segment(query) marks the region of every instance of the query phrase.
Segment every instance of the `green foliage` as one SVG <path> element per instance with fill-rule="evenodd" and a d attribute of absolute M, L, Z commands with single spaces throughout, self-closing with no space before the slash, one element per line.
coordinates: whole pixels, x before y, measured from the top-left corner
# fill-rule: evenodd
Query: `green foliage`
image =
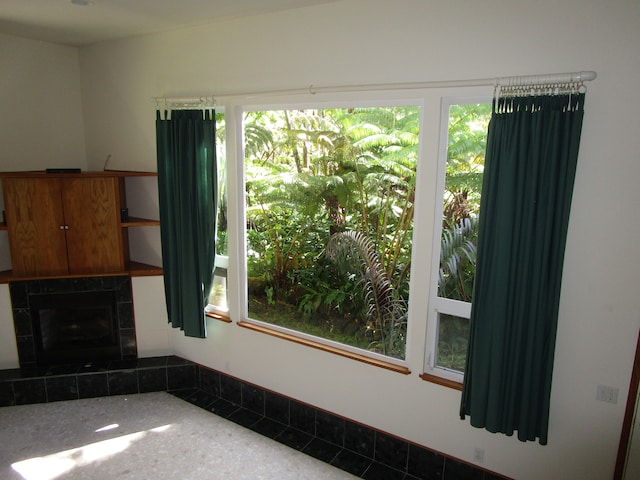
<path fill-rule="evenodd" d="M 380 327 L 372 328 L 371 295 L 353 280 L 355 273 L 341 272 L 323 260 L 323 252 L 331 236 L 346 231 L 354 231 L 369 239 L 391 288 L 406 303 L 408 295 L 419 125 L 419 109 L 415 107 L 250 112 L 245 115 L 247 214 L 247 268 L 252 298 L 264 297 L 265 304 L 283 302 L 293 304 L 308 322 L 320 322 L 328 331 L 339 330 L 353 331 L 354 343 L 360 345 L 363 338 L 369 338 L 372 349 L 389 351 L 389 334 L 381 343 Z M 404 333 L 397 336 L 398 352 L 404 356 Z M 385 321 L 386 328 L 394 322 Z"/>
<path fill-rule="evenodd" d="M 439 296 L 471 303 L 474 283 L 476 262 L 478 225 L 478 216 L 463 218 L 451 228 L 443 229 L 441 241 L 439 279 L 438 277 Z"/>
<path fill-rule="evenodd" d="M 445 195 L 445 220 L 450 225 L 454 225 L 463 218 L 479 213 L 480 194 L 482 186 L 482 176 L 484 168 L 484 158 L 486 147 L 486 134 L 491 113 L 491 105 L 485 104 L 461 104 L 450 106 Z"/>
<path fill-rule="evenodd" d="M 440 259 L 439 282 L 439 296 L 471 303 L 475 274 L 477 233 L 486 143 L 486 133 L 491 113 L 491 106 L 487 104 L 461 104 L 451 106 L 449 115 L 447 161 Z"/>
<path fill-rule="evenodd" d="M 469 319 L 454 316 L 441 314 L 439 318 L 439 332 L 437 350 L 437 365 L 455 371 L 464 372 L 465 368 L 465 363 L 469 334 Z"/>
<path fill-rule="evenodd" d="M 337 233 L 332 236 L 326 247 L 326 256 L 346 273 L 353 274 L 354 281 L 363 291 L 367 309 L 366 314 L 366 327 L 372 336 L 371 347 L 387 355 L 404 357 L 404 341 L 406 334 L 406 304 L 398 298 L 390 280 L 378 257 L 376 250 L 370 238 L 360 233 L 348 231 Z"/>
<path fill-rule="evenodd" d="M 247 112 L 244 121 L 247 221 L 247 263 L 250 314 L 256 318 L 331 338 L 400 358 L 404 357 L 409 286 L 420 115 L 418 107 L 401 107 Z M 457 105 L 451 107 L 439 287 L 439 295 L 469 302 L 473 292 L 477 229 L 487 124 L 490 114 L 489 105 Z M 466 341 L 464 329 L 451 319 L 442 321 L 442 355 L 454 359 L 449 364 L 456 365 L 460 345 Z"/>

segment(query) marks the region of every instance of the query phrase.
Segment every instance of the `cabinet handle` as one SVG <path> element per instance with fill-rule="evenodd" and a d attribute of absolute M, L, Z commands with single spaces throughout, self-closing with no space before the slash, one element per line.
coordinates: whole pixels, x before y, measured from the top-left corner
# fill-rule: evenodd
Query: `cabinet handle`
<path fill-rule="evenodd" d="M 68 230 L 69 228 L 69 226 L 65 225 L 61 225 L 58 227 L 62 230 Z"/>

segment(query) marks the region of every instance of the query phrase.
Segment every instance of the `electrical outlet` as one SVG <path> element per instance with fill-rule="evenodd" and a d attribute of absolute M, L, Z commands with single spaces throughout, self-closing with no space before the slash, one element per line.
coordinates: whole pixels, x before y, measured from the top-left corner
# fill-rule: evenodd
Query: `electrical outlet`
<path fill-rule="evenodd" d="M 596 399 L 600 401 L 606 402 L 608 403 L 617 404 L 619 390 L 618 388 L 604 385 L 598 385 Z"/>
<path fill-rule="evenodd" d="M 478 464 L 482 464 L 484 460 L 484 450 L 480 448 L 475 448 L 474 451 L 473 456 L 473 460 Z"/>

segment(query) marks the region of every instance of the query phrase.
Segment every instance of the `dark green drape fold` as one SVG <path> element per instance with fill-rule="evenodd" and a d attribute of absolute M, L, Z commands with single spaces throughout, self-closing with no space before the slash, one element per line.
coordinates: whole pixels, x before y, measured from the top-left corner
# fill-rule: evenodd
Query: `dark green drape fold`
<path fill-rule="evenodd" d="M 540 444 L 547 444 L 551 385 L 564 253 L 582 123 L 584 93 L 495 99 L 494 110 L 489 127 L 481 201 L 476 276 L 471 317 L 471 328 L 461 404 L 461 418 L 469 414 L 471 425 L 511 436 L 515 430 L 522 441 L 539 439 Z"/>
<path fill-rule="evenodd" d="M 181 328 L 186 336 L 204 338 L 206 334 L 204 310 L 213 277 L 215 255 L 216 181 L 215 112 L 198 110 L 173 110 L 169 118 L 166 111 L 163 119 L 159 110 L 156 117 L 157 154 L 161 239 L 166 302 L 169 321 L 173 327 Z"/>

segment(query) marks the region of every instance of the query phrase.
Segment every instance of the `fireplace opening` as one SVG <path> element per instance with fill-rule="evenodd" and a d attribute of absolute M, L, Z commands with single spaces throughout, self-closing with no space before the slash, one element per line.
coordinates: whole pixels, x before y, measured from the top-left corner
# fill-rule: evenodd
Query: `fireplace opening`
<path fill-rule="evenodd" d="M 73 292 L 30 295 L 30 301 L 36 361 L 37 366 L 47 366 L 81 362 L 87 362 L 103 360 L 117 360 L 121 358 L 118 320 L 115 295 L 113 291 L 95 291 L 78 293 Z"/>

